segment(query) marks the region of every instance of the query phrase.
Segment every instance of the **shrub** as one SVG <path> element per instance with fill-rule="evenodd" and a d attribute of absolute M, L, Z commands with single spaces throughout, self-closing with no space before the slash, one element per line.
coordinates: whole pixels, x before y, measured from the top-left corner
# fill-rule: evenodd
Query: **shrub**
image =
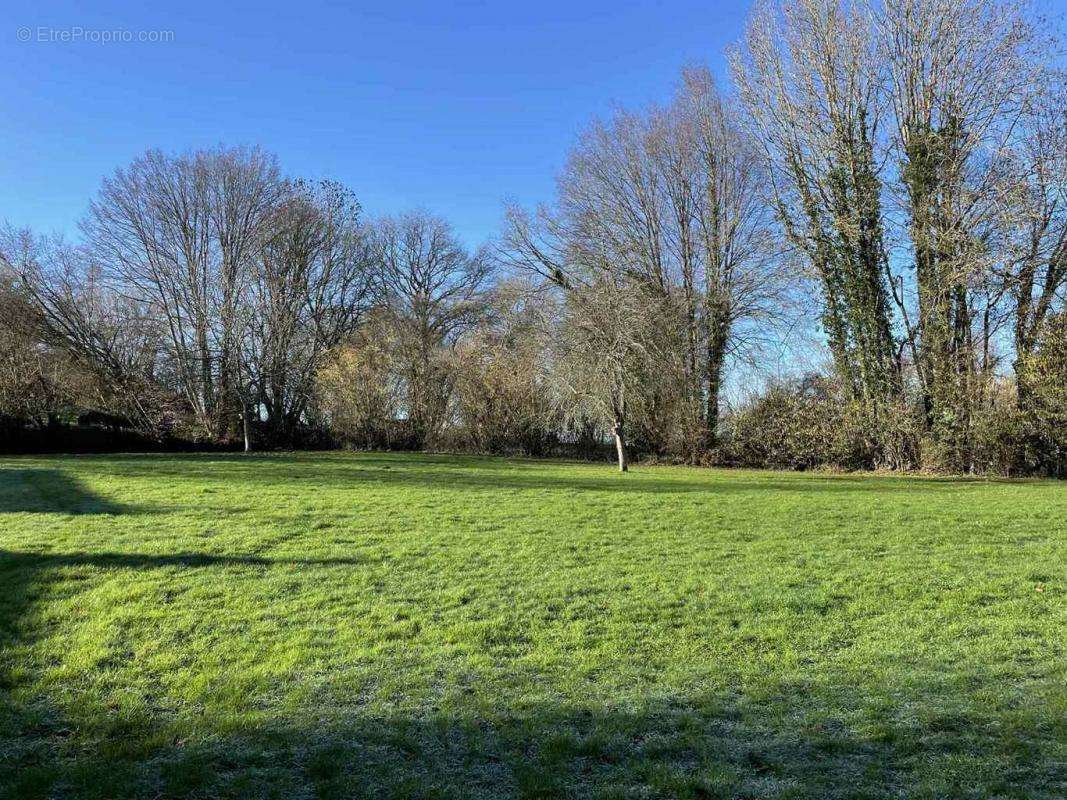
<path fill-rule="evenodd" d="M 722 442 L 717 452 L 717 460 L 731 465 L 805 470 L 818 467 L 857 468 L 874 466 L 875 457 L 866 443 L 858 413 L 844 398 L 835 383 L 824 375 L 810 374 L 801 378 L 777 382 L 747 404 L 729 413 L 725 421 Z"/>
<path fill-rule="evenodd" d="M 317 405 L 334 436 L 348 446 L 365 449 L 406 449 L 412 446 L 412 433 L 405 420 L 398 420 L 402 390 L 394 370 L 391 341 L 384 325 L 368 325 L 349 341 L 332 352 L 317 375 L 316 392 Z"/>

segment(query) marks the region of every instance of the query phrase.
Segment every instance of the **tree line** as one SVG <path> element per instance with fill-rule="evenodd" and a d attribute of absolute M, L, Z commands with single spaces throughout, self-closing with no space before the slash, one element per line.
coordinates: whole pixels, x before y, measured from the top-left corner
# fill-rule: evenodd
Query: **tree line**
<path fill-rule="evenodd" d="M 1067 92 L 1052 26 L 1026 4 L 997 0 L 767 0 L 754 6 L 743 38 L 730 53 L 731 87 L 722 92 L 706 67 L 685 69 L 669 102 L 596 120 L 583 131 L 560 172 L 555 200 L 536 208 L 506 207 L 500 235 L 478 250 L 467 247 L 443 218 L 424 212 L 369 219 L 350 188 L 286 177 L 274 157 L 258 148 L 218 148 L 179 154 L 150 151 L 102 182 L 73 243 L 8 227 L 0 238 L 0 423 L 8 441 L 74 421 L 131 428 L 147 439 L 251 448 L 331 445 L 543 454 L 612 451 L 624 470 L 631 453 L 696 463 L 1052 474 L 1067 473 Z M 819 330 L 812 366 L 770 370 L 771 353 L 812 320 Z M 740 363 L 768 375 L 759 386 L 739 386 Z"/>

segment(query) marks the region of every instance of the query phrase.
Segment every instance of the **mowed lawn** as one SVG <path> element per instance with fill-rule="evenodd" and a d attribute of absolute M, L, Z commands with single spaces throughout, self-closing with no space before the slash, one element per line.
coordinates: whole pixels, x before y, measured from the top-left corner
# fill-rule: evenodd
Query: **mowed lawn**
<path fill-rule="evenodd" d="M 1067 484 L 644 468 L 620 476 L 607 465 L 393 454 L 284 454 L 0 458 L 0 798 L 616 797 L 621 798 L 1061 798 L 1067 791 Z"/>

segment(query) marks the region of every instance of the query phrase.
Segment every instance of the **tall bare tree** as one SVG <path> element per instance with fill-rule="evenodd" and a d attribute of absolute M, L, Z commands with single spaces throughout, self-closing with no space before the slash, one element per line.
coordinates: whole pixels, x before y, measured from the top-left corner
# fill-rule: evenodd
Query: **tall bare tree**
<path fill-rule="evenodd" d="M 213 436 L 224 436 L 235 420 L 239 299 L 247 288 L 253 260 L 266 233 L 265 224 L 285 190 L 274 159 L 257 149 L 218 149 L 172 157 L 152 150 L 105 181 L 84 225 L 87 240 L 113 283 L 135 301 L 149 306 L 160 324 L 179 387 L 200 425 Z"/>
<path fill-rule="evenodd" d="M 1006 156 L 1001 191 L 997 196 L 998 217 L 1005 235 L 1003 253 L 996 269 L 997 282 L 1009 299 L 1018 406 L 1025 410 L 1030 406 L 1033 381 L 1028 369 L 1046 327 L 1067 301 L 1067 89 L 1067 75 L 1055 75 L 1027 112 L 1017 142 Z"/>
<path fill-rule="evenodd" d="M 872 22 L 862 5 L 838 0 L 787 0 L 760 3 L 753 12 L 742 46 L 732 54 L 733 71 L 753 134 L 767 163 L 772 199 L 791 243 L 804 257 L 822 286 L 823 325 L 836 368 L 852 396 L 869 414 L 874 438 L 901 393 L 899 352 L 895 343 L 885 241 L 885 223 L 881 200 L 884 151 L 879 151 L 879 127 L 882 115 L 881 86 L 877 72 Z"/>
<path fill-rule="evenodd" d="M 423 213 L 410 213 L 398 217 L 382 219 L 374 225 L 371 248 L 377 267 L 377 288 L 396 329 L 407 392 L 407 417 L 420 447 L 436 435 L 445 419 L 450 391 L 448 374 L 443 356 L 462 332 L 478 321 L 485 309 L 486 295 L 492 271 L 490 259 L 484 251 L 469 252 L 460 242 L 449 224 L 440 218 Z"/>
<path fill-rule="evenodd" d="M 930 428 L 952 468 L 969 468 L 969 428 L 976 388 L 975 293 L 981 291 L 996 254 L 990 248 L 1001 184 L 998 171 L 1000 152 L 1009 146 L 1039 80 L 1035 31 L 1021 5 L 1011 0 L 888 0 L 870 14 L 876 20 L 877 62 L 886 65 L 885 90 L 895 124 L 892 139 L 907 220 L 909 242 L 914 265 L 917 312 L 917 363 Z"/>
<path fill-rule="evenodd" d="M 707 68 L 690 68 L 683 71 L 682 84 L 672 104 L 653 114 L 649 156 L 660 177 L 667 220 L 663 233 L 684 308 L 687 349 L 687 369 L 697 398 L 702 402 L 705 427 L 711 444 L 718 424 L 723 373 L 727 357 L 738 352 L 773 325 L 787 303 L 789 286 L 770 209 L 762 190 L 766 175 L 754 146 L 737 122 L 736 113 L 723 101 Z"/>
<path fill-rule="evenodd" d="M 694 411 L 704 433 L 687 444 L 692 451 L 708 445 L 717 425 L 724 363 L 752 335 L 755 323 L 768 322 L 783 304 L 786 294 L 767 207 L 760 196 L 760 165 L 705 68 L 686 69 L 676 98 L 670 105 L 640 113 L 620 112 L 608 122 L 596 122 L 585 132 L 559 180 L 559 198 L 554 208 L 541 208 L 535 216 L 510 208 L 502 252 L 507 263 L 545 278 L 567 292 L 581 293 L 596 285 L 598 296 L 615 287 L 624 293 L 620 303 L 636 289 L 657 301 L 661 328 L 677 338 L 684 404 Z"/>
<path fill-rule="evenodd" d="M 299 181 L 291 184 L 266 221 L 267 232 L 258 243 L 245 295 L 240 299 L 245 309 L 242 342 L 238 350 L 245 377 L 246 406 L 262 406 L 274 439 L 287 442 L 304 419 L 314 394 L 314 381 L 325 355 L 357 327 L 370 301 L 374 272 L 369 234 L 360 221 L 360 206 L 351 192 L 333 181 L 312 185 Z"/>

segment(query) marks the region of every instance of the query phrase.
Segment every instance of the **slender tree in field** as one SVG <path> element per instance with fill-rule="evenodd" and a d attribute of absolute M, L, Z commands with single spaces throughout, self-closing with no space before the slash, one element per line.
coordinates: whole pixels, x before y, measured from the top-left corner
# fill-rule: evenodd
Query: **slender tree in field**
<path fill-rule="evenodd" d="M 619 472 L 629 471 L 629 453 L 626 430 L 634 421 L 647 416 L 657 400 L 658 370 L 671 372 L 671 340 L 660 327 L 664 311 L 662 301 L 640 284 L 628 281 L 616 284 L 609 275 L 603 275 L 566 296 L 562 318 L 558 321 L 550 350 L 553 359 L 549 382 L 561 418 L 575 425 L 590 421 L 608 431 L 613 439 Z"/>

